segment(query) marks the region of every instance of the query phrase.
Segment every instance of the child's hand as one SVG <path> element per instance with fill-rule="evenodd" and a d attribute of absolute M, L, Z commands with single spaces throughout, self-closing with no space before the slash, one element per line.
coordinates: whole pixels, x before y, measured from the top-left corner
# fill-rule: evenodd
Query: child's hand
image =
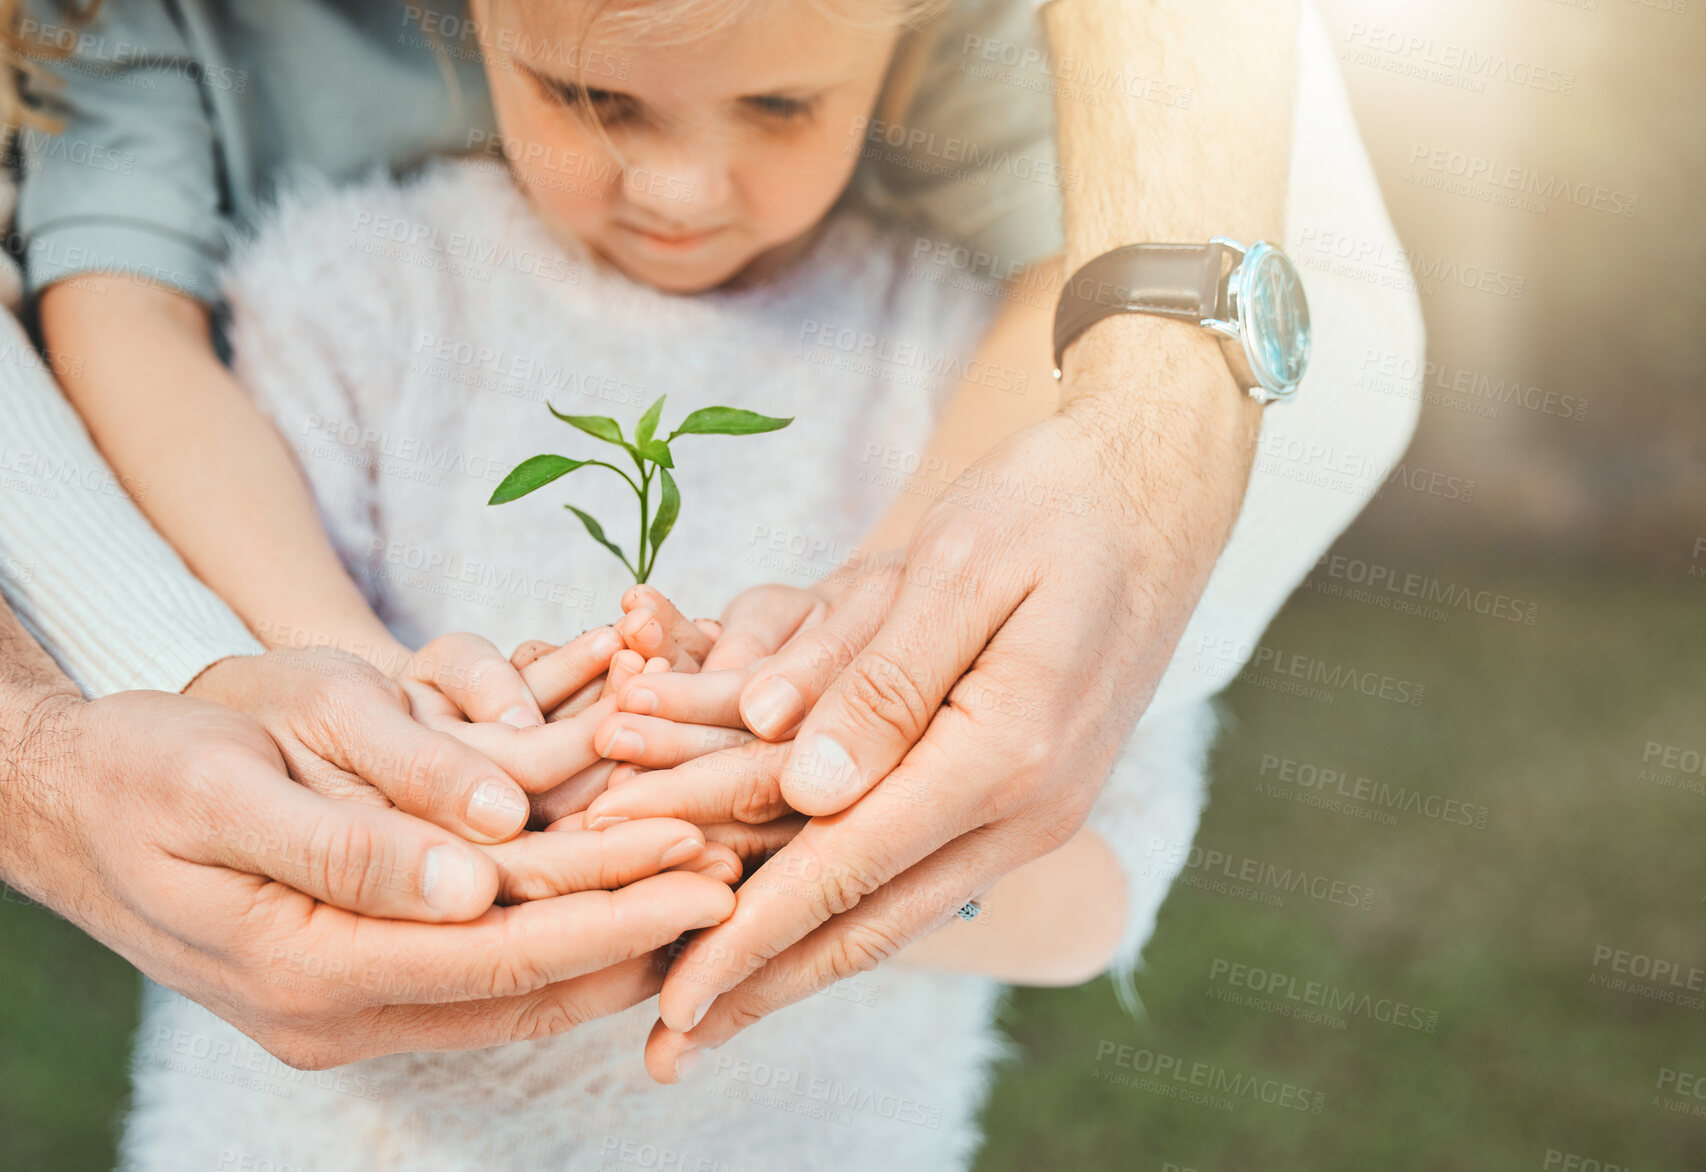
<path fill-rule="evenodd" d="M 715 642 L 698 657 L 702 670 L 622 680 L 615 687 L 617 712 L 596 731 L 595 742 L 609 757 L 651 768 L 667 768 L 750 739 L 739 706 L 741 691 L 754 668 L 798 633 L 815 625 L 827 612 L 826 602 L 814 592 L 772 583 L 744 591 L 727 607 Z M 631 613 L 662 614 L 672 624 L 672 635 L 687 626 L 673 606 L 659 595 Z M 695 642 L 693 652 L 705 646 Z"/>
<path fill-rule="evenodd" d="M 497 865 L 500 879 L 497 903 L 511 904 L 585 891 L 614 890 L 671 870 L 687 871 L 732 884 L 741 875 L 741 859 L 728 846 L 707 843 L 703 832 L 685 821 L 663 818 L 634 820 L 603 831 L 586 831 L 578 814 L 559 821 L 545 831 L 526 831 L 509 841 L 481 848 Z"/>
<path fill-rule="evenodd" d="M 609 627 L 589 631 L 518 669 L 485 639 L 462 633 L 433 640 L 413 656 L 398 680 L 417 720 L 429 727 L 451 734 L 495 761 L 530 794 L 542 794 L 557 787 L 600 760 L 591 735 L 603 718 L 614 710 L 615 698 L 590 706 L 570 718 L 545 722 L 539 697 L 551 708 L 550 697 L 577 693 L 603 680 L 614 654 L 621 649 L 621 637 Z"/>

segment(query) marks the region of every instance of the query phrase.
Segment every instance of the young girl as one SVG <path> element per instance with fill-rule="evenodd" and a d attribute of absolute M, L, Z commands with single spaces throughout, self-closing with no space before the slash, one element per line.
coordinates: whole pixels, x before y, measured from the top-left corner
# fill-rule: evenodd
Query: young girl
<path fill-rule="evenodd" d="M 406 186 L 379 179 L 349 190 L 285 200 L 229 278 L 237 372 L 298 453 L 339 556 L 399 638 L 469 626 L 509 643 L 563 627 L 565 609 L 593 614 L 627 589 L 623 569 L 558 506 L 567 501 L 625 533 L 633 498 L 611 473 L 591 467 L 500 510 L 485 503 L 504 472 L 537 453 L 603 455 L 546 411 L 611 415 L 628 425 L 655 396 L 668 394 L 662 431 L 694 408 L 722 403 L 796 420 L 786 431 L 735 440 L 687 437 L 675 445 L 683 510 L 653 580 L 689 614 L 781 577 L 804 588 L 856 554 L 896 545 L 921 509 L 994 439 L 1050 411 L 1046 297 L 954 282 L 955 271 L 918 256 L 914 238 L 832 207 L 859 150 L 856 127 L 876 92 L 902 9 L 877 0 L 790 4 L 612 0 L 589 22 L 583 6 L 493 2 L 476 10 L 508 169 L 483 161 L 440 164 Z M 1011 874 L 983 898 L 983 916 L 942 930 L 888 966 L 769 1017 L 715 1052 L 677 1087 L 655 1088 L 638 1058 L 656 1011 L 649 1004 L 540 1040 L 471 1054 L 392 1056 L 313 1076 L 286 1071 L 197 1005 L 150 991 L 125 1155 L 133 1168 L 963 1168 L 977 1147 L 974 1114 L 1000 1043 L 989 1022 L 1001 979 L 1045 983 L 1080 981 L 1109 964 L 1128 972 L 1197 826 L 1211 696 L 1252 645 L 1280 602 L 1378 484 L 1326 485 L 1281 466 L 1257 470 L 1240 524 L 1165 681 L 1116 765 L 1086 830 L 1059 852 Z M 1375 465 L 1402 450 L 1414 405 L 1349 396 L 1356 354 L 1378 337 L 1409 353 L 1414 322 L 1347 282 L 1310 284 L 1317 321 L 1332 321 L 1312 389 L 1286 408 L 1285 430 L 1334 440 L 1353 421 Z M 1348 126 L 1318 23 L 1306 27 L 1299 130 L 1318 120 L 1335 147 L 1305 133 L 1297 151 L 1308 211 L 1349 225 L 1372 183 Z M 620 85 L 575 72 L 594 57 L 625 63 Z M 1015 487 L 1013 507 L 1080 507 Z M 597 180 L 588 159 L 618 158 L 617 179 Z"/>
<path fill-rule="evenodd" d="M 229 283 L 236 372 L 296 449 L 338 553 L 388 626 L 405 642 L 467 626 L 508 644 L 599 616 L 625 591 L 624 571 L 559 506 L 566 499 L 623 534 L 634 503 L 613 473 L 588 468 L 523 501 L 494 510 L 485 503 L 504 472 L 542 450 L 588 455 L 592 441 L 547 413 L 610 414 L 629 426 L 647 401 L 668 394 L 662 429 L 698 407 L 726 403 L 796 420 L 785 432 L 736 440 L 690 437 L 675 442 L 683 512 L 653 580 L 688 613 L 712 611 L 745 589 L 783 577 L 808 585 L 858 548 L 898 546 L 935 485 L 900 491 L 945 408 L 953 420 L 936 449 L 961 467 L 995 438 L 1053 410 L 1045 307 L 1039 298 L 1004 310 L 1025 319 L 1023 352 L 978 346 L 1003 302 L 984 291 L 948 292 L 939 270 L 911 265 L 912 240 L 852 215 L 833 215 L 906 10 L 880 0 L 801 5 L 723 5 L 724 24 L 682 0 L 622 0 L 587 22 L 580 5 L 477 6 L 499 131 L 514 161 L 443 163 L 404 187 L 385 181 L 286 202 L 239 261 Z M 972 1116 L 997 1042 L 988 1025 L 997 986 L 986 979 L 895 969 L 813 999 L 724 1048 L 699 1085 L 657 1089 L 639 1059 L 655 1010 L 643 1006 L 551 1039 L 472 1054 L 397 1056 L 298 1081 L 268 1068 L 253 1045 L 186 1000 L 151 993 L 126 1151 L 134 1167 L 213 1166 L 234 1152 L 282 1166 L 444 1168 L 646 1166 L 649 1151 L 679 1167 L 958 1167 L 975 1149 Z M 1037 981 L 1083 981 L 1106 964 L 1125 929 L 1126 884 L 1104 840 L 1093 830 L 1031 872 L 1055 907 L 1034 907 L 1022 872 L 994 893 L 965 950 L 941 950 L 937 963 Z M 1198 801 L 1190 765 L 1204 726 L 1194 710 L 1161 730 L 1187 767 L 1132 772 L 1113 790 L 1150 795 L 1156 832 L 1188 838 Z M 172 1058 L 183 1037 L 202 1038 L 260 1074 L 247 1086 L 210 1085 Z M 618 92 L 564 67 L 597 54 L 627 66 Z M 773 564 L 773 534 L 818 552 L 796 564 Z M 626 179 L 596 183 L 583 160 L 615 156 Z M 1147 894 L 1133 910 L 1147 920 L 1159 895 Z M 1050 937 L 1063 921 L 1083 931 Z"/>

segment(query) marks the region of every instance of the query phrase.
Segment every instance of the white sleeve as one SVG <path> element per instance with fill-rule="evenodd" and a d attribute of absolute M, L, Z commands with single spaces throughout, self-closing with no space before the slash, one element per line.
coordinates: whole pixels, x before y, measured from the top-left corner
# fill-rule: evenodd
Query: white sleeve
<path fill-rule="evenodd" d="M 146 484 L 122 485 L 93 445 L 81 421 L 14 317 L 0 310 L 0 589 L 25 625 L 88 696 L 132 689 L 181 690 L 209 665 L 229 656 L 259 653 L 263 649 L 226 605 L 196 578 L 141 513 L 128 492 L 146 494 Z"/>
<path fill-rule="evenodd" d="M 1314 328 L 1314 350 L 1308 374 L 1293 401 L 1265 407 L 1255 467 L 1239 518 L 1150 706 L 1127 743 L 1090 818 L 1122 860 L 1129 883 L 1129 922 L 1113 968 L 1128 972 L 1154 927 L 1155 916 L 1194 836 L 1205 787 L 1203 770 L 1214 727 L 1209 702 L 1252 658 L 1272 617 L 1379 489 L 1407 446 L 1419 413 L 1424 333 L 1419 301 L 1411 282 L 1386 280 L 1386 275 L 1309 266 L 1325 233 L 1365 241 L 1387 256 L 1400 248 L 1355 124 L 1326 30 L 1314 3 L 1305 0 L 1299 34 L 1299 75 L 1287 216 L 1287 250 L 1300 265 Z M 1370 353 L 1382 355 L 1381 366 L 1413 372 L 1372 389 L 1361 375 Z"/>

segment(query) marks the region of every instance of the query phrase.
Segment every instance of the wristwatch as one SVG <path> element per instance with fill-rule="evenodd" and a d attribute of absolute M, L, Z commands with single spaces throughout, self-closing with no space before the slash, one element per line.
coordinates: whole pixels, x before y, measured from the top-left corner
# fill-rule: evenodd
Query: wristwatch
<path fill-rule="evenodd" d="M 1066 283 L 1057 306 L 1054 329 L 1055 377 L 1060 379 L 1062 355 L 1070 342 L 1096 322 L 1117 313 L 1142 313 L 1195 322 L 1218 336 L 1236 382 L 1263 404 L 1291 396 L 1305 373 L 1312 344 L 1307 303 L 1297 269 L 1278 247 L 1263 241 L 1247 247 L 1226 237 L 1215 237 L 1207 244 L 1135 244 L 1110 251 L 1088 262 Z"/>

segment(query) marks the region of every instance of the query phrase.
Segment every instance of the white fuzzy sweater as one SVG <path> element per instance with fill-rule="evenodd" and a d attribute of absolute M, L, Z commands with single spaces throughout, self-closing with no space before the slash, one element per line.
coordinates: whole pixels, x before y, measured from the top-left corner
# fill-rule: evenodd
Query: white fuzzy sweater
<path fill-rule="evenodd" d="M 652 581 L 691 613 L 714 613 L 741 588 L 768 580 L 803 582 L 839 564 L 892 499 L 908 454 L 920 453 L 953 378 L 928 372 L 939 356 L 971 356 L 995 301 L 920 277 L 904 239 L 851 216 L 833 220 L 804 257 L 770 284 L 685 299 L 638 286 L 554 245 L 501 175 L 457 164 L 404 187 L 382 182 L 287 203 L 238 263 L 230 281 L 239 372 L 299 452 L 336 547 L 382 614 L 405 640 L 473 628 L 506 646 L 531 637 L 563 638 L 616 616 L 625 573 L 559 505 L 567 499 L 606 521 L 612 538 L 631 547 L 634 503 L 611 473 L 585 469 L 519 503 L 491 509 L 484 502 L 507 469 L 537 452 L 590 455 L 596 443 L 550 418 L 543 404 L 632 421 L 651 398 L 667 392 L 666 426 L 696 407 L 721 402 L 797 419 L 791 429 L 757 438 L 687 438 L 677 446 L 685 508 Z M 692 1082 L 657 1088 L 639 1061 L 654 1002 L 550 1040 L 463 1054 L 391 1056 L 316 1075 L 289 1071 L 204 1009 L 150 986 L 136 1053 L 135 1103 L 123 1144 L 128 1167 L 320 1169 L 949 1169 L 967 1166 L 979 1140 L 974 1116 L 1002 1043 L 991 1026 L 995 983 L 890 966 L 774 1015 L 712 1055 Z M 1414 425 L 1414 399 L 1357 392 L 1353 383 L 1366 346 L 1420 357 L 1420 322 L 1411 296 L 1306 272 L 1319 343 L 1315 364 L 1295 403 L 1271 409 L 1244 513 L 1157 696 L 1129 741 L 1091 818 L 1125 864 L 1132 912 L 1117 966 L 1133 964 L 1200 818 L 1212 695 L 1248 658 L 1277 607 L 1379 485 Z M 1324 223 L 1384 241 L 1392 236 L 1331 64 L 1307 24 L 1291 229 Z M 1289 436 L 1357 457 L 1365 471 L 1348 479 L 1292 457 Z M 873 338 L 858 361 L 817 338 Z"/>

